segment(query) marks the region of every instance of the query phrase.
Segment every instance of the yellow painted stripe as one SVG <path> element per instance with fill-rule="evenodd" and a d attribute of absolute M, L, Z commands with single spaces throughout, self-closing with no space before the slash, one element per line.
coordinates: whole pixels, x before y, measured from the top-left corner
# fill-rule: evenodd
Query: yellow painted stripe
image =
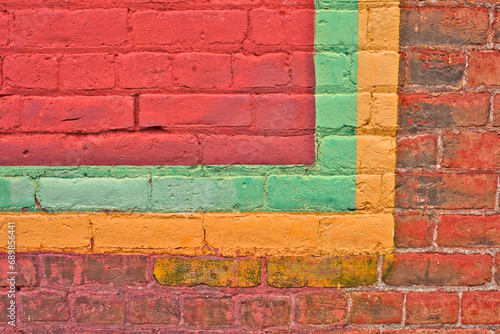
<path fill-rule="evenodd" d="M 279 213 L 240 213 L 171 214 L 153 213 L 58 213 L 54 214 L 24 213 L 5 213 L 0 215 L 0 235 L 7 236 L 7 222 L 16 222 L 16 244 L 18 252 L 37 251 L 46 251 L 88 253 L 148 253 L 178 255 L 201 255 L 206 254 L 226 256 L 316 255 L 362 254 L 387 253 L 392 250 L 394 222 L 392 214 L 377 214 L 355 215 L 351 214 Z M 0 239 L 0 251 L 7 251 L 7 237 Z"/>
<path fill-rule="evenodd" d="M 400 17 L 399 0 L 359 0 L 358 100 L 357 163 L 357 180 L 356 209 L 370 211 L 392 213 L 394 206 L 395 172 L 396 158 L 396 138 L 398 102 L 397 95 L 399 64 L 399 27 Z"/>

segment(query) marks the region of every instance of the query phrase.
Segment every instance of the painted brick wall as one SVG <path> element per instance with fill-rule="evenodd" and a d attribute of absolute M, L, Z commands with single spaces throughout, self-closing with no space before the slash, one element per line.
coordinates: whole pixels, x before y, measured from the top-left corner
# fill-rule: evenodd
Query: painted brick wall
<path fill-rule="evenodd" d="M 19 257 L 18 326 L 14 331 L 5 322 L 6 296 L 0 293 L 0 330 L 6 333 L 272 333 L 412 333 L 500 334 L 500 219 L 499 196 L 500 134 L 500 3 L 495 0 L 402 0 L 401 4 L 399 105 L 394 254 L 353 254 L 345 256 L 317 256 L 217 257 L 208 249 L 209 256 L 181 257 L 157 255 L 106 255 L 43 252 L 44 241 L 38 241 L 38 252 L 28 252 Z M 13 82 L 14 74 L 3 73 L 6 85 L 22 92 L 43 92 L 41 102 L 50 103 L 50 89 L 62 81 L 63 58 L 60 47 L 46 33 L 36 37 L 24 27 L 14 56 L 4 55 L 3 62 L 24 60 L 23 66 L 10 67 L 26 73 Z M 104 40 L 114 45 L 122 43 L 124 38 L 119 31 L 121 14 L 133 22 L 135 18 L 120 8 L 157 10 L 167 7 L 182 11 L 186 5 L 205 7 L 209 1 L 120 1 L 102 0 L 99 6 L 112 12 L 85 18 L 92 10 L 54 21 L 64 26 L 63 33 L 72 27 L 82 32 L 80 41 L 96 47 Z M 78 93 L 94 100 L 92 85 L 111 80 L 104 67 L 121 63 L 97 56 L 91 63 L 92 70 L 103 64 L 95 80 L 81 81 L 84 75 L 68 75 L 68 85 L 88 85 Z M 51 1 L 10 0 L 7 6 L 34 15 L 27 7 L 51 12 Z M 49 56 L 36 60 L 20 56 L 32 52 L 30 39 L 51 46 Z M 276 43 L 293 35 L 294 24 L 282 33 L 261 32 L 264 38 L 271 38 L 269 50 L 276 52 Z M 271 8 L 287 13 L 289 4 L 296 9 L 311 9 L 311 1 L 277 1 Z M 378 11 L 368 5 L 358 10 L 367 16 L 366 24 L 375 30 L 386 26 L 376 20 Z M 162 72 L 175 68 L 175 64 L 146 77 L 145 82 L 130 82 L 123 85 L 163 85 Z M 210 5 L 225 6 L 237 11 L 243 6 L 258 6 L 260 1 L 217 1 Z M 6 292 L 6 259 L 4 255 L 0 261 L 0 292 Z M 77 249 L 90 242 L 83 231 L 67 249 Z M 93 0 L 65 2 L 70 9 L 89 8 Z M 11 12 L 0 17 L 0 29 L 14 29 L 8 21 L 15 17 Z M 15 127 L 17 119 L 2 115 L 1 126 L 10 129 Z M 125 110 L 133 110 L 137 100 L 125 101 L 118 105 Z M 41 233 L 53 232 L 50 219 L 39 226 Z M 154 32 L 162 27 L 149 18 L 144 18 Z M 352 1 L 318 1 L 343 7 Z M 50 66 L 59 66 L 59 76 L 50 78 Z M 3 103 L 11 107 L 20 102 L 9 96 Z M 113 78 L 111 90 L 144 88 L 116 86 Z M 157 36 L 144 32 L 144 40 L 157 41 Z M 101 98 L 100 104 L 105 111 L 108 100 Z M 173 37 L 186 38 L 185 32 L 179 31 Z M 238 34 L 238 20 L 230 34 Z M 69 215 L 68 220 L 89 219 Z M 96 54 L 109 52 L 104 45 Z M 130 68 L 141 70 L 140 61 Z M 213 53 L 228 51 L 220 46 Z M 155 55 L 147 62 L 154 65 Z M 22 87 L 35 83 L 38 87 Z M 25 71 L 28 65 L 36 70 Z M 112 245 L 112 235 L 106 240 Z"/>

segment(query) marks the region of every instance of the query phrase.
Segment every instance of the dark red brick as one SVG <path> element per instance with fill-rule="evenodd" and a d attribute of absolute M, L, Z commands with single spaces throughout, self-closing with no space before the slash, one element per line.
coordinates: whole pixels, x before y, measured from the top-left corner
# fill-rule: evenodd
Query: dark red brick
<path fill-rule="evenodd" d="M 400 253 L 386 258 L 384 262 L 384 281 L 390 285 L 411 285 L 434 286 L 455 286 L 460 285 L 473 286 L 486 284 L 492 279 L 491 274 L 492 260 L 491 256 L 479 254 L 473 255 L 458 254 Z"/>
<path fill-rule="evenodd" d="M 79 293 L 78 295 L 74 296 L 73 311 L 76 322 L 80 323 L 99 324 L 120 324 L 124 322 L 124 306 L 123 299 L 120 295 L 104 294 L 95 294 Z"/>
<path fill-rule="evenodd" d="M 81 257 L 69 256 L 47 255 L 43 257 L 43 268 L 42 285 L 59 286 L 67 286 L 79 284 L 81 283 Z"/>
<path fill-rule="evenodd" d="M 401 129 L 412 130 L 429 131 L 434 128 L 445 129 L 461 127 L 482 126 L 486 125 L 488 121 L 490 110 L 490 95 L 482 93 L 478 94 L 451 94 L 450 93 L 433 96 L 422 94 L 399 94 L 399 120 L 398 124 Z"/>
<path fill-rule="evenodd" d="M 82 280 L 84 284 L 91 284 L 93 283 L 120 286 L 125 285 L 141 285 L 147 283 L 146 272 L 147 272 L 148 260 L 146 256 L 129 256 L 109 255 L 105 256 L 97 255 L 92 255 L 83 257 L 82 272 Z"/>
<path fill-rule="evenodd" d="M 439 86 L 443 85 L 447 86 L 458 87 L 462 82 L 465 69 L 465 55 L 461 53 L 448 53 L 436 51 L 425 51 L 427 52 L 411 53 L 409 59 L 409 68 L 408 79 L 410 84 L 414 84 L 426 86 Z"/>
<path fill-rule="evenodd" d="M 20 126 L 21 124 L 21 116 L 20 112 L 21 98 L 18 96 L 8 96 L 0 98 L 0 131 L 11 131 Z"/>
<path fill-rule="evenodd" d="M 315 324 L 319 325 L 334 324 L 344 324 L 346 321 L 348 306 L 348 299 L 346 295 L 335 293 L 336 294 L 324 293 L 309 293 L 305 294 L 302 294 L 298 296 L 297 322 L 304 324 Z"/>
<path fill-rule="evenodd" d="M 494 133 L 477 133 L 469 132 L 467 133 L 461 133 L 457 134 L 453 133 L 448 134 L 443 137 L 443 157 L 442 166 L 446 167 L 462 169 L 496 169 L 500 167 L 500 134 Z"/>
<path fill-rule="evenodd" d="M 79 55 L 67 55 L 62 58 L 60 64 L 60 75 L 59 73 L 61 87 L 64 89 L 84 89 L 88 90 L 99 89 L 113 88 L 115 84 L 114 55 L 105 54 L 81 54 Z"/>
<path fill-rule="evenodd" d="M 254 88 L 275 87 L 284 86 L 290 83 L 291 80 L 289 71 L 288 56 L 282 53 L 270 53 L 260 56 L 236 54 L 233 68 L 234 82 L 235 88 Z"/>
<path fill-rule="evenodd" d="M 398 206 L 409 208 L 423 208 L 432 207 L 446 209 L 482 209 L 495 207 L 495 198 L 497 187 L 497 179 L 495 175 L 491 174 L 451 173 L 428 173 L 416 174 L 402 173 L 397 176 L 396 195 L 396 202 Z"/>
<path fill-rule="evenodd" d="M 437 159 L 437 137 L 434 135 L 421 135 L 414 137 L 407 137 L 399 138 L 397 144 L 397 167 L 410 169 L 415 168 L 423 168 L 432 169 L 436 167 Z"/>
<path fill-rule="evenodd" d="M 229 325 L 234 322 L 233 307 L 233 302 L 231 298 L 205 297 L 189 297 L 185 299 L 183 307 L 183 314 L 186 322 L 191 325 L 204 326 L 216 326 Z"/>
<path fill-rule="evenodd" d="M 123 88 L 168 88 L 172 86 L 172 65 L 171 56 L 166 54 L 158 53 L 143 52 L 141 53 L 134 53 L 119 55 L 116 61 L 117 84 Z"/>
<path fill-rule="evenodd" d="M 423 293 L 411 292 L 407 294 L 406 305 L 406 324 L 437 324 L 454 323 L 458 320 L 459 308 L 459 298 L 458 294 L 448 293 Z"/>
<path fill-rule="evenodd" d="M 187 53 L 182 53 L 174 57 L 173 64 L 173 72 L 175 84 L 180 87 L 200 89 L 226 89 L 230 88 L 232 80 L 231 58 L 230 54 Z"/>
<path fill-rule="evenodd" d="M 247 326 L 256 327 L 262 327 L 285 326 L 290 324 L 290 301 L 286 299 L 267 297 L 253 297 L 241 301 L 241 309 L 240 314 L 242 323 Z"/>
<path fill-rule="evenodd" d="M 40 54 L 14 54 L 5 56 L 3 63 L 3 72 L 5 84 L 12 87 L 21 88 L 38 88 L 47 90 L 56 89 L 58 86 L 58 61 L 57 56 Z"/>
<path fill-rule="evenodd" d="M 11 305 L 11 300 L 15 300 L 10 298 L 9 299 L 8 293 L 0 290 L 1 291 L 0 298 L 0 324 L 3 323 L 7 323 L 5 322 L 11 321 L 11 319 L 6 317 L 8 316 L 10 311 L 7 309 L 12 306 Z M 15 317 L 15 315 L 12 316 Z M 0 329 L 1 331 L 1 326 Z"/>
<path fill-rule="evenodd" d="M 23 293 L 20 297 L 22 308 L 21 317 L 23 322 L 52 321 L 67 321 L 69 318 L 69 308 L 65 299 L 65 295 L 63 294 L 45 291 L 39 291 L 41 292 L 29 293 Z"/>
<path fill-rule="evenodd" d="M 166 295 L 162 295 L 158 293 L 141 293 L 130 296 L 129 304 L 130 310 L 130 322 L 134 324 L 179 324 L 180 312 L 178 302 L 173 296 Z"/>
<path fill-rule="evenodd" d="M 475 292 L 464 292 L 462 299 L 462 324 L 496 324 L 500 323 L 500 292 L 483 292 L 477 291 Z"/>
<path fill-rule="evenodd" d="M 494 102 L 493 119 L 493 125 L 499 127 L 500 127 L 500 94 L 496 94 L 494 98 Z"/>
<path fill-rule="evenodd" d="M 468 72 L 468 79 L 467 81 L 469 86 L 479 86 L 483 85 L 490 86 L 500 86 L 500 51 L 474 51 L 470 53 Z"/>
<path fill-rule="evenodd" d="M 16 254 L 15 263 L 15 268 L 17 272 L 15 282 L 17 287 L 30 286 L 35 286 L 38 284 L 37 269 L 37 263 L 36 256 L 32 255 L 24 254 Z M 9 277 L 8 272 L 11 272 L 8 261 L 7 254 L 0 254 L 0 287 L 5 287 L 9 286 L 7 279 Z"/>
<path fill-rule="evenodd" d="M 351 321 L 354 323 L 381 324 L 397 323 L 401 322 L 402 318 L 404 294 L 402 293 L 386 292 L 364 292 L 362 293 L 354 293 L 352 297 L 352 306 Z"/>
<path fill-rule="evenodd" d="M 423 247 L 427 247 L 431 245 L 432 231 L 431 219 L 428 215 L 421 213 L 409 213 L 404 214 L 395 214 L 395 241 L 396 247 L 402 248 Z"/>
<path fill-rule="evenodd" d="M 492 216 L 473 216 L 451 215 L 443 215 L 439 223 L 437 243 L 441 246 L 446 247 L 468 247 L 472 248 L 485 247 L 500 247 L 500 235 L 498 232 L 500 229 L 500 216 L 496 215 Z"/>
<path fill-rule="evenodd" d="M 489 16 L 486 8 L 452 8 L 440 9 L 432 8 L 412 9 L 402 10 L 401 17 L 400 44 L 405 46 L 422 45 L 426 46 L 431 45 L 455 45 L 478 44 L 485 44 L 487 40 L 487 35 L 489 20 Z"/>

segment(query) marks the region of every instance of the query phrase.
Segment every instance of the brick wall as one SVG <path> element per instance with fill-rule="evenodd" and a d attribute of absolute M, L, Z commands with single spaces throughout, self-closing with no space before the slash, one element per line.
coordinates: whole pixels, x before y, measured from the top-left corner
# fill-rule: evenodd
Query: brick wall
<path fill-rule="evenodd" d="M 399 115 L 394 254 L 384 255 L 243 257 L 225 258 L 214 256 L 180 257 L 153 255 L 85 255 L 69 253 L 31 252 L 19 257 L 19 266 L 24 268 L 18 277 L 18 332 L 35 333 L 200 333 L 284 333 L 414 333 L 499 334 L 500 330 L 500 252 L 499 166 L 500 162 L 500 10 L 498 1 L 406 0 L 401 2 Z M 107 38 L 119 44 L 120 38 L 112 37 L 113 29 L 96 35 L 94 29 L 82 37 L 84 42 L 93 43 L 91 38 Z M 6 293 L 6 260 L 4 256 L 0 262 L 0 284 Z M 37 1 L 10 1 L 11 6 L 40 5 Z M 129 2 L 138 5 L 137 1 L 102 1 L 103 7 Z M 6 294 L 0 294 L 1 313 L 5 310 Z M 4 313 L 0 321 L 2 332 L 9 333 L 9 328 L 4 322 Z M 184 8 L 181 1 L 168 3 L 175 8 Z M 40 71 L 50 66 L 50 56 Z M 87 0 L 73 6 L 85 6 L 91 1 Z M 204 1 L 194 1 L 201 6 L 207 5 Z"/>

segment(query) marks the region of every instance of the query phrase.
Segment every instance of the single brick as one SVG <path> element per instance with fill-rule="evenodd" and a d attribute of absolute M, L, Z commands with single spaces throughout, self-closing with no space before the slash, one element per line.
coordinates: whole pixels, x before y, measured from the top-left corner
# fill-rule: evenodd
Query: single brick
<path fill-rule="evenodd" d="M 263 206 L 263 177 L 236 177 L 212 178 L 168 177 L 152 177 L 152 208 L 156 211 L 178 212 L 217 211 L 253 211 Z"/>
<path fill-rule="evenodd" d="M 116 59 L 116 63 L 117 85 L 123 88 L 168 88 L 172 86 L 172 65 L 171 56 L 161 53 L 142 52 L 119 55 Z"/>
<path fill-rule="evenodd" d="M 463 132 L 458 134 L 451 133 L 443 136 L 443 153 L 442 166 L 445 167 L 461 169 L 490 169 L 495 170 L 500 167 L 500 134 L 496 133 L 481 133 Z"/>
<path fill-rule="evenodd" d="M 434 254 L 424 253 L 420 254 L 404 253 L 400 253 L 386 258 L 384 262 L 384 273 L 383 278 L 386 283 L 390 285 L 411 285 L 434 286 L 451 286 L 464 285 L 469 286 L 482 285 L 490 282 L 491 276 L 492 258 L 488 255 L 443 254 Z"/>
<path fill-rule="evenodd" d="M 27 254 L 16 254 L 15 265 L 14 263 L 15 268 L 14 272 L 18 272 L 15 276 L 15 287 L 34 286 L 38 285 L 37 265 L 37 261 L 35 255 L 31 256 Z M 11 267 L 12 263 L 9 263 L 8 255 L 5 253 L 0 256 L 0 287 L 10 287 L 10 281 L 6 280 L 11 277 L 8 273 L 13 271 Z"/>
<path fill-rule="evenodd" d="M 313 95 L 302 95 L 268 94 L 255 96 L 254 105 L 256 116 L 256 126 L 257 130 L 270 130 L 279 131 L 302 130 L 306 129 L 311 130 L 315 130 L 315 99 Z"/>
<path fill-rule="evenodd" d="M 16 309 L 15 311 L 16 306 L 12 306 L 11 301 L 11 300 L 13 300 L 8 297 L 8 293 L 3 293 L 0 297 L 0 308 L 1 306 L 0 313 L 0 324 L 5 323 L 12 320 L 11 319 L 7 317 L 9 316 L 12 311 L 12 317 L 16 316 L 15 315 Z M 11 307 L 11 310 L 7 309 Z"/>
<path fill-rule="evenodd" d="M 298 45 L 312 47 L 314 43 L 314 20 L 315 12 L 312 10 L 303 10 L 295 9 L 292 11 L 283 11 L 271 9 L 260 8 L 249 11 L 250 27 L 250 37 L 256 44 L 263 45 Z"/>
<path fill-rule="evenodd" d="M 350 73 L 349 62 L 350 61 L 345 54 L 337 53 L 316 53 L 314 58 L 315 62 L 316 82 L 316 93 L 323 93 L 352 92 L 357 91 L 354 84 L 357 82 L 357 78 L 354 74 Z"/>
<path fill-rule="evenodd" d="M 133 128 L 134 122 L 133 98 L 125 96 L 84 96 L 72 97 L 30 97 L 24 98 L 22 111 L 23 123 L 22 128 L 24 131 L 35 132 L 98 132 L 117 129 L 126 129 Z"/>
<path fill-rule="evenodd" d="M 231 298 L 205 297 L 189 297 L 185 299 L 183 307 L 183 314 L 186 322 L 191 325 L 204 326 L 214 326 L 229 325 L 234 322 L 234 316 L 232 311 L 233 307 L 233 302 Z"/>
<path fill-rule="evenodd" d="M 297 322 L 303 324 L 314 324 L 318 325 L 337 324 L 335 325 L 345 324 L 348 310 L 348 299 L 346 295 L 339 293 L 306 293 L 298 296 Z"/>
<path fill-rule="evenodd" d="M 227 54 L 190 53 L 182 53 L 175 56 L 173 60 L 173 70 L 174 82 L 177 86 L 185 88 L 204 89 L 226 89 L 230 88 L 232 80 L 231 61 L 231 56 Z"/>
<path fill-rule="evenodd" d="M 260 258 L 248 258 L 246 259 L 240 259 L 236 261 L 236 269 L 235 286 L 240 287 L 253 287 L 261 285 L 261 272 L 262 262 Z"/>
<path fill-rule="evenodd" d="M 58 85 L 58 58 L 52 55 L 36 54 L 12 54 L 4 57 L 3 64 L 3 74 L 6 85 L 18 88 L 39 88 L 47 90 L 56 89 Z"/>
<path fill-rule="evenodd" d="M 145 94 L 140 96 L 140 115 L 139 120 L 141 127 L 170 127 L 186 125 L 195 126 L 232 126 L 230 127 L 243 126 L 248 127 L 251 123 L 252 112 L 250 95 L 219 95 L 213 94 L 173 95 Z"/>
<path fill-rule="evenodd" d="M 146 293 L 136 294 L 129 296 L 130 318 L 130 322 L 134 324 L 178 324 L 180 317 L 180 311 L 178 302 L 175 297 L 168 295 L 162 295 L 158 293 Z"/>
<path fill-rule="evenodd" d="M 437 159 L 437 137 L 434 135 L 422 135 L 414 137 L 403 137 L 398 139 L 397 144 L 397 167 L 400 168 L 410 169 L 415 168 L 422 168 L 433 169 L 436 167 Z"/>
<path fill-rule="evenodd" d="M 376 257 L 370 256 L 347 256 L 343 257 L 282 257 L 284 258 L 271 257 L 266 260 L 267 276 L 267 285 L 278 288 L 291 287 L 353 287 L 366 285 L 370 285 L 376 282 L 377 276 L 377 262 Z"/>
<path fill-rule="evenodd" d="M 324 50 L 329 50 L 339 48 L 345 48 L 349 49 L 353 47 L 357 49 L 358 43 L 358 11 L 346 10 L 317 10 L 315 19 L 316 25 L 315 33 L 316 43 L 315 47 Z M 335 34 L 331 32 L 335 30 Z"/>
<path fill-rule="evenodd" d="M 314 163 L 315 157 L 315 139 L 313 133 L 306 135 L 285 136 L 245 135 L 214 135 L 200 136 L 203 153 L 202 163 L 209 165 L 223 164 L 224 165 L 244 164 L 261 165 L 292 165 L 299 164 L 310 165 Z"/>
<path fill-rule="evenodd" d="M 63 255 L 65 256 L 53 255 L 44 255 L 43 260 L 42 285 L 55 286 L 68 286 L 81 284 L 81 271 L 82 261 L 81 257 Z"/>
<path fill-rule="evenodd" d="M 317 149 L 318 161 L 320 165 L 332 170 L 336 171 L 336 174 L 346 174 L 351 175 L 356 173 L 357 163 L 357 157 L 356 152 L 360 145 L 357 145 L 357 140 L 356 136 L 328 136 L 322 138 L 319 142 Z"/>
<path fill-rule="evenodd" d="M 147 276 L 148 260 L 146 256 L 124 255 L 88 255 L 83 258 L 82 271 L 82 282 L 85 284 L 100 284 L 118 286 L 145 285 L 147 281 Z"/>
<path fill-rule="evenodd" d="M 455 293 L 423 293 L 411 292 L 407 294 L 406 305 L 406 324 L 437 324 L 454 323 L 458 320 L 459 308 L 459 296 Z"/>
<path fill-rule="evenodd" d="M 235 88 L 270 88 L 282 86 L 285 86 L 290 83 L 291 79 L 289 71 L 288 56 L 282 53 L 270 53 L 259 56 L 251 55 L 236 54 L 233 67 L 234 84 Z"/>
<path fill-rule="evenodd" d="M 500 293 L 492 291 L 486 292 L 477 291 L 473 292 L 464 292 L 462 299 L 462 324 L 498 324 L 500 321 Z"/>
<path fill-rule="evenodd" d="M 252 297 L 241 301 L 240 308 L 241 308 L 240 313 L 241 320 L 244 325 L 254 327 L 264 327 L 285 326 L 290 324 L 290 316 L 291 306 L 289 300 L 269 297 Z"/>
<path fill-rule="evenodd" d="M 60 62 L 60 72 L 59 74 L 61 87 L 64 89 L 84 89 L 88 90 L 99 89 L 113 88 L 115 84 L 114 56 L 106 54 L 82 54 L 78 55 L 65 55 Z"/>
<path fill-rule="evenodd" d="M 82 144 L 85 149 L 84 165 L 133 165 L 137 166 L 148 165 L 195 165 L 198 161 L 199 145 L 194 135 L 186 134 L 154 133 L 135 132 L 119 134 L 110 133 L 105 135 L 90 136 L 86 136 L 83 140 Z"/>
<path fill-rule="evenodd" d="M 421 213 L 407 213 L 403 214 L 395 214 L 395 227 L 394 231 L 396 247 L 401 248 L 426 247 L 431 246 L 431 241 L 432 233 L 430 217 L 428 215 Z"/>
<path fill-rule="evenodd" d="M 21 98 L 18 96 L 7 96 L 0 98 L 0 131 L 11 131 L 20 126 L 21 124 Z"/>
<path fill-rule="evenodd" d="M 486 44 L 489 18 L 487 8 L 472 7 L 472 8 L 455 8 L 444 9 L 428 8 L 403 10 L 401 13 L 401 28 L 400 33 L 401 45 L 409 46 L 420 45 L 461 45 L 472 44 L 481 45 Z"/>
<path fill-rule="evenodd" d="M 404 293 L 388 292 L 363 292 L 361 293 L 354 293 L 352 296 L 352 306 L 351 321 L 354 323 L 380 324 L 395 323 L 401 322 L 402 318 Z"/>
<path fill-rule="evenodd" d="M 220 10 L 216 11 L 210 10 L 162 11 L 147 10 L 142 11 L 136 11 L 132 16 L 132 37 L 135 45 L 177 45 L 183 48 L 187 45 L 194 47 L 205 46 L 209 46 L 215 43 L 241 43 L 245 37 L 247 29 L 247 12 L 240 10 Z"/>
<path fill-rule="evenodd" d="M 409 65 L 409 72 L 408 76 L 409 80 L 409 84 L 414 84 L 428 86 L 438 86 L 443 85 L 457 87 L 461 84 L 464 75 L 465 67 L 465 55 L 457 53 L 449 53 L 433 51 L 426 51 L 428 52 L 412 53 L 410 54 Z"/>
<path fill-rule="evenodd" d="M 69 318 L 69 308 L 65 299 L 65 295 L 58 293 L 43 291 L 44 292 L 26 293 L 22 293 L 20 297 L 22 306 L 21 317 L 23 322 L 52 321 L 67 321 Z"/>
<path fill-rule="evenodd" d="M 350 134 L 355 134 L 356 132 L 358 112 L 358 94 L 315 94 L 316 104 L 316 127 L 319 129 L 323 128 L 332 129 Z"/>
<path fill-rule="evenodd" d="M 35 199 L 35 186 L 29 178 L 25 177 L 8 178 L 0 177 L 0 207 L 5 210 L 10 209 L 16 210 L 24 208 L 32 208 L 36 206 Z"/>
<path fill-rule="evenodd" d="M 366 92 L 370 91 L 379 90 L 391 92 L 395 92 L 398 84 L 398 76 L 400 55 L 394 50 L 392 51 L 380 51 L 376 52 L 368 51 L 362 51 L 353 55 L 350 64 L 351 82 L 358 82 L 358 91 Z M 355 66 L 356 62 L 359 66 Z"/>
<path fill-rule="evenodd" d="M 93 47 L 106 45 L 109 46 L 121 45 L 127 40 L 127 8 L 121 9 L 102 9 L 80 10 L 41 9 L 33 10 L 16 10 L 10 34 L 11 42 L 14 46 L 35 47 Z"/>
<path fill-rule="evenodd" d="M 77 323 L 102 324 L 122 324 L 124 321 L 124 304 L 123 299 L 120 295 L 88 293 L 79 293 L 73 297 L 73 310 L 75 319 Z"/>
<path fill-rule="evenodd" d="M 498 247 L 500 244 L 500 236 L 498 232 L 500 228 L 500 215 L 486 216 L 471 216 L 449 215 L 443 215 L 439 223 L 437 242 L 439 246 L 448 247 L 467 247 L 471 248 L 486 247 Z"/>
<path fill-rule="evenodd" d="M 314 56 L 312 52 L 295 52 L 293 54 L 290 66 L 292 75 L 292 85 L 298 87 L 311 88 L 315 87 L 316 83 L 315 70 L 314 60 Z"/>
<path fill-rule="evenodd" d="M 125 178 L 121 179 L 105 178 L 47 178 L 41 177 L 39 183 L 39 189 L 38 198 L 42 206 L 46 208 L 53 208 L 59 211 L 70 210 L 75 211 L 98 210 L 108 209 L 137 210 L 143 210 L 146 208 L 147 196 L 147 178 Z"/>
<path fill-rule="evenodd" d="M 414 208 L 433 207 L 445 209 L 467 209 L 494 208 L 497 183 L 497 178 L 491 174 L 452 173 L 442 174 L 428 173 L 415 175 L 406 173 L 398 175 L 396 189 L 396 201 L 397 205 L 407 208 Z"/>
<path fill-rule="evenodd" d="M 355 209 L 355 199 L 356 177 L 348 176 L 292 176 L 280 175 L 278 176 L 270 176 L 266 183 L 269 202 L 269 206 L 274 209 L 294 211 L 320 211 L 324 212 L 339 211 Z"/>
<path fill-rule="evenodd" d="M 489 94 L 480 93 L 478 94 L 452 94 L 448 93 L 435 96 L 420 94 L 399 94 L 399 120 L 398 124 L 402 129 L 428 131 L 433 128 L 442 128 L 446 129 L 460 127 L 483 126 L 487 124 L 490 106 L 490 98 Z"/>
<path fill-rule="evenodd" d="M 468 77 L 467 81 L 469 86 L 479 86 L 483 85 L 492 86 L 500 86 L 500 78 L 498 74 L 500 73 L 500 51 L 474 51 L 470 54 L 468 70 Z"/>

